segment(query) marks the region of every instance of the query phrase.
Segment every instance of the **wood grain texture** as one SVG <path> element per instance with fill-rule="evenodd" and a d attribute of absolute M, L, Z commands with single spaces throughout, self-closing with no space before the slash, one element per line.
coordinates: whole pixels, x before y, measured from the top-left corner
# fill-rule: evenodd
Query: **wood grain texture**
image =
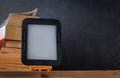
<path fill-rule="evenodd" d="M 106 70 L 107 71 L 103 70 L 99 71 L 100 70 L 94 71 L 79 71 L 81 70 L 77 71 L 72 70 L 70 71 L 58 71 L 44 72 L 46 71 L 42 72 L 29 72 L 31 71 L 27 72 L 24 71 L 20 72 L 16 71 L 12 72 L 0 72 L 0 77 L 3 78 L 120 78 L 120 71 L 118 70 L 114 71 L 108 70 L 110 71 Z"/>

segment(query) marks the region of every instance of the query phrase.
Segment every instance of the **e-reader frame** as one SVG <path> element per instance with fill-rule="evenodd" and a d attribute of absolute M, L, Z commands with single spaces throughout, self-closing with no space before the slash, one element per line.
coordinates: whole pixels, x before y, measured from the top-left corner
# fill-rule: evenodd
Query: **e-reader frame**
<path fill-rule="evenodd" d="M 48 19 L 34 18 L 27 18 L 23 20 L 22 27 L 22 52 L 21 56 L 22 58 L 21 57 L 23 64 L 28 65 L 45 65 L 50 66 L 48 65 L 54 66 L 55 66 L 55 67 L 60 65 L 61 61 L 61 25 L 59 21 L 55 19 Z M 56 39 L 57 47 L 57 60 L 35 60 L 27 59 L 27 52 L 28 54 L 27 49 L 27 47 L 28 43 L 27 45 L 28 41 L 27 43 L 28 37 L 27 38 L 28 32 L 28 28 L 29 24 L 44 25 L 55 25 L 56 27 L 56 35 L 57 39 L 56 37 L 57 41 Z"/>

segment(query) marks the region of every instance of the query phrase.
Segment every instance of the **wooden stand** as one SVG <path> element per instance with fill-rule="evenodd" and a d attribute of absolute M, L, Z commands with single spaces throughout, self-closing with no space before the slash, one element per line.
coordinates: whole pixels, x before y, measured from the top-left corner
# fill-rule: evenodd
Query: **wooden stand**
<path fill-rule="evenodd" d="M 51 71 L 52 70 L 52 66 L 31 66 L 29 67 L 31 71 Z"/>

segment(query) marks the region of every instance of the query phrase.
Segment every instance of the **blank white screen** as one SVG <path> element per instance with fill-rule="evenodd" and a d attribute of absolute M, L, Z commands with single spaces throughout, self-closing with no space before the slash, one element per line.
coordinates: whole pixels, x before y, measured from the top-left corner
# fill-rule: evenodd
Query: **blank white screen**
<path fill-rule="evenodd" d="M 43 25 L 29 24 L 28 27 L 28 39 L 27 52 L 28 50 L 27 55 L 27 59 L 38 60 L 57 60 L 57 50 L 56 43 L 57 45 L 56 40 L 56 26 L 54 25 Z"/>

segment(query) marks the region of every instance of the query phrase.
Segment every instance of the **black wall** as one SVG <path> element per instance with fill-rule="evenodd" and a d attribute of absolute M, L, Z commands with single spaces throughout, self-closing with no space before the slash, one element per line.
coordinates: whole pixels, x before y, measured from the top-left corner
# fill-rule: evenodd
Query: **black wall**
<path fill-rule="evenodd" d="M 37 15 L 41 17 L 42 18 L 54 18 L 60 20 L 62 25 L 62 54 L 63 60 L 62 65 L 58 68 L 61 69 L 120 69 L 120 1 L 118 0 L 0 0 L 0 23 L 6 18 L 7 18 L 9 13 L 18 12 L 22 12 L 31 10 L 35 8 L 39 8 L 37 9 L 39 10 Z"/>

